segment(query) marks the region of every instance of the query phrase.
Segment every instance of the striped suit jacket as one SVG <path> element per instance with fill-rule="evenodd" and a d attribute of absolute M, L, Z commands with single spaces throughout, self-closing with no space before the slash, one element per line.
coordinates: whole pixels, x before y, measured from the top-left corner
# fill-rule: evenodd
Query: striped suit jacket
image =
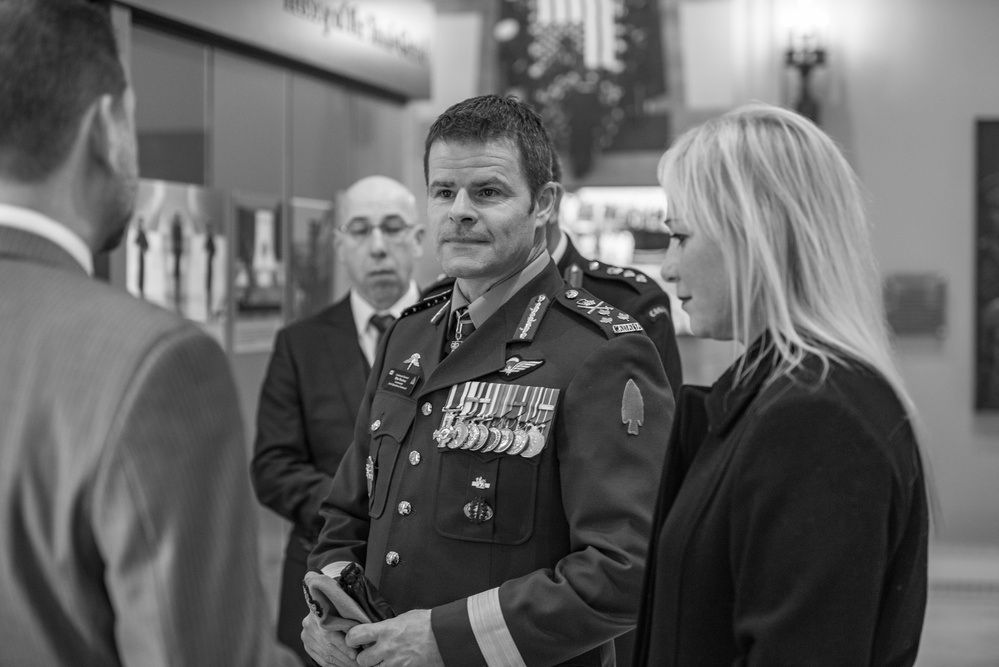
<path fill-rule="evenodd" d="M 194 326 L 165 311 L 89 278 L 67 253 L 44 238 L 0 225 L 0 589 L 0 652 L 5 665 L 238 665 L 293 664 L 294 658 L 279 651 L 269 632 L 258 569 L 256 520 L 247 472 L 247 455 L 235 389 L 226 358 L 216 343 Z"/>

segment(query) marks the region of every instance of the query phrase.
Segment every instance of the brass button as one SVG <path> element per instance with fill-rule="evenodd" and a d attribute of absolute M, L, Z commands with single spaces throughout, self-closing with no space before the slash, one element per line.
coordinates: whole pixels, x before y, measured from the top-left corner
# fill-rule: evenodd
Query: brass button
<path fill-rule="evenodd" d="M 413 466 L 418 465 L 421 461 L 421 454 L 416 450 L 410 452 L 408 457 L 409 463 Z"/>
<path fill-rule="evenodd" d="M 380 419 L 376 419 L 371 425 L 370 429 L 373 432 L 379 429 L 381 425 L 381 423 Z"/>
<path fill-rule="evenodd" d="M 391 567 L 397 566 L 400 561 L 400 557 L 398 553 L 393 551 L 389 551 L 386 556 L 386 563 Z"/>
<path fill-rule="evenodd" d="M 398 513 L 403 516 L 409 515 L 412 511 L 412 507 L 410 502 L 403 501 L 398 504 Z"/>
<path fill-rule="evenodd" d="M 432 414 L 433 410 L 432 402 L 425 402 L 422 407 L 422 412 L 424 416 L 428 416 Z"/>

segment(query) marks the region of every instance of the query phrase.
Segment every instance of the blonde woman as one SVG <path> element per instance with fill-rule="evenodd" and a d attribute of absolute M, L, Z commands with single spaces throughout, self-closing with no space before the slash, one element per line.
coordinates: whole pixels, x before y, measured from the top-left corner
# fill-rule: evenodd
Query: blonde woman
<path fill-rule="evenodd" d="M 774 106 L 746 106 L 685 133 L 673 144 L 660 161 L 659 178 L 668 199 L 667 225 L 672 238 L 661 274 L 673 283 L 696 336 L 740 342 L 747 350 L 712 387 L 683 387 L 652 533 L 636 646 L 637 665 L 910 665 L 915 661 L 925 608 L 928 509 L 920 454 L 912 425 L 912 408 L 890 353 L 877 273 L 857 179 L 835 144 L 806 118 Z"/>

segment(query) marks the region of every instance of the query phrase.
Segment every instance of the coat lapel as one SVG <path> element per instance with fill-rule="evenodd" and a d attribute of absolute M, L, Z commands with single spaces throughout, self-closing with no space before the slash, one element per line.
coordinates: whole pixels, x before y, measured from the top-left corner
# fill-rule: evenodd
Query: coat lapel
<path fill-rule="evenodd" d="M 334 380 L 340 387 L 341 392 L 349 406 L 352 415 L 358 414 L 362 397 L 357 388 L 365 386 L 369 369 L 358 341 L 349 295 L 330 308 L 323 320 L 328 329 L 328 335 L 324 336 L 324 344 L 334 369 Z"/>
<path fill-rule="evenodd" d="M 564 284 L 554 264 L 549 264 L 541 274 L 522 288 L 504 304 L 456 350 L 444 359 L 433 369 L 428 371 L 427 382 L 420 390 L 421 396 L 443 387 L 497 372 L 504 368 L 508 355 L 508 347 L 515 339 L 515 331 L 532 299 L 542 293 L 551 297 Z M 446 324 L 438 324 L 437 350 L 443 345 Z"/>

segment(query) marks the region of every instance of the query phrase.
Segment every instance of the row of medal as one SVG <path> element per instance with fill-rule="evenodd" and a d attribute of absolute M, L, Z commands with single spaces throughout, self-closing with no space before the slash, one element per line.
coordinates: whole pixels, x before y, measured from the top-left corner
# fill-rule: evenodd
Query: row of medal
<path fill-rule="evenodd" d="M 453 386 L 448 397 L 441 426 L 432 434 L 439 448 L 462 449 L 471 451 L 504 453 L 530 458 L 539 454 L 546 444 L 559 393 L 556 388 L 480 382 L 472 381 Z"/>

